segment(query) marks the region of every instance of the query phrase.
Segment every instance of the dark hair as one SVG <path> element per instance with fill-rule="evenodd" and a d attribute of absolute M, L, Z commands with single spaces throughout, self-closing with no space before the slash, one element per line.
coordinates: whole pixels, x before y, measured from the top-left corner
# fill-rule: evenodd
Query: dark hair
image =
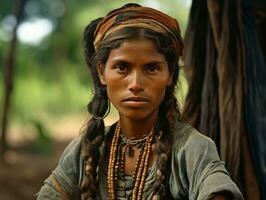
<path fill-rule="evenodd" d="M 86 132 L 83 137 L 82 154 L 87 166 L 86 169 L 87 174 L 83 181 L 81 188 L 82 195 L 82 199 L 94 199 L 96 195 L 96 171 L 100 155 L 99 147 L 104 141 L 104 124 L 103 119 L 98 119 L 106 115 L 108 108 L 108 98 L 105 86 L 101 85 L 97 70 L 97 64 L 105 64 L 111 50 L 119 47 L 124 41 L 144 39 L 148 39 L 154 42 L 157 48 L 158 52 L 164 55 L 167 61 L 170 73 L 173 76 L 171 85 L 167 87 L 164 99 L 160 106 L 159 119 L 160 131 L 156 133 L 155 137 L 157 144 L 157 152 L 158 156 L 157 163 L 158 168 L 157 175 L 153 190 L 155 195 L 158 197 L 165 197 L 170 194 L 167 190 L 168 186 L 168 177 L 171 157 L 172 143 L 172 130 L 175 120 L 180 120 L 180 113 L 175 94 L 175 87 L 176 87 L 179 74 L 179 69 L 178 62 L 179 56 L 176 52 L 170 38 L 167 34 L 158 33 L 149 29 L 132 27 L 124 28 L 108 36 L 101 43 L 96 53 L 93 45 L 95 28 L 102 18 L 92 21 L 86 28 L 84 32 L 84 50 L 86 61 L 92 75 L 94 86 L 94 97 L 88 105 L 88 111 L 92 116 L 87 125 Z"/>

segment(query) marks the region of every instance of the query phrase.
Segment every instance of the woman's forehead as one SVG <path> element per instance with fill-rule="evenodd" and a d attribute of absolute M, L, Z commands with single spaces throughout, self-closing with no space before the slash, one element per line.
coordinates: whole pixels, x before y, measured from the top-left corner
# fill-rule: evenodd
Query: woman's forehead
<path fill-rule="evenodd" d="M 144 61 L 146 60 L 150 62 L 156 62 L 160 63 L 161 62 L 166 62 L 165 57 L 163 54 L 159 53 L 155 44 L 150 40 L 146 39 L 142 39 L 140 40 L 136 40 L 124 41 L 119 47 L 114 49 L 110 51 L 109 59 L 114 60 L 121 60 L 126 59 L 131 60 L 133 61 L 142 59 Z"/>

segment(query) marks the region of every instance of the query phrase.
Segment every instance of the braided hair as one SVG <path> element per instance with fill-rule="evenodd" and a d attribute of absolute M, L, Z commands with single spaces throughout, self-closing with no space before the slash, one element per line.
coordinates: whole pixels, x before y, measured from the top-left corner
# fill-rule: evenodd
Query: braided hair
<path fill-rule="evenodd" d="M 92 100 L 89 103 L 87 107 L 88 112 L 93 116 L 89 121 L 87 125 L 85 133 L 82 140 L 82 155 L 84 160 L 86 164 L 86 175 L 82 183 L 81 187 L 82 199 L 87 200 L 95 198 L 97 189 L 95 181 L 97 176 L 96 171 L 98 164 L 98 159 L 100 155 L 99 146 L 102 144 L 104 136 L 104 122 L 102 118 L 108 110 L 108 99 L 107 95 L 106 88 L 101 85 L 97 72 L 97 68 L 94 66 L 93 62 L 95 51 L 93 44 L 94 38 L 94 31 L 101 18 L 100 18 L 93 21 L 85 28 L 84 33 L 84 50 L 85 58 L 86 62 L 89 67 L 91 74 L 93 78 L 94 88 L 95 93 Z"/>
<path fill-rule="evenodd" d="M 103 40 L 96 52 L 93 44 L 94 40 L 94 32 L 98 24 L 102 18 L 98 18 L 90 23 L 84 30 L 84 49 L 85 59 L 92 76 L 94 85 L 94 95 L 87 108 L 92 117 L 87 124 L 86 130 L 82 140 L 82 155 L 86 165 L 86 175 L 83 180 L 81 188 L 82 199 L 86 200 L 91 199 L 95 199 L 97 190 L 97 172 L 96 172 L 99 160 L 101 156 L 99 148 L 102 144 L 106 142 L 104 138 L 104 122 L 102 118 L 105 116 L 108 110 L 108 97 L 106 89 L 106 86 L 102 85 L 99 78 L 97 68 L 99 64 L 105 65 L 111 50 L 119 47 L 124 41 L 146 39 L 153 41 L 159 53 L 163 54 L 167 60 L 169 71 L 172 76 L 172 81 L 171 85 L 167 87 L 164 99 L 160 106 L 159 118 L 160 130 L 155 136 L 157 147 L 157 164 L 158 168 L 156 174 L 156 180 L 153 188 L 154 194 L 154 199 L 166 198 L 169 193 L 167 190 L 170 167 L 172 144 L 172 131 L 175 121 L 180 119 L 180 112 L 175 95 L 175 90 L 179 74 L 178 58 L 179 58 L 173 46 L 172 42 L 167 35 L 143 28 L 129 27 L 124 28 L 110 35 Z M 129 6 L 137 6 L 134 4 L 130 4 Z"/>

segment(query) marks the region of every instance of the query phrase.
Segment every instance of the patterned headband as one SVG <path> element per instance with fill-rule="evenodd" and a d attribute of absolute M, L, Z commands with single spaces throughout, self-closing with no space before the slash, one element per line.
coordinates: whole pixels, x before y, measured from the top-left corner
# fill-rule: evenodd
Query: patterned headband
<path fill-rule="evenodd" d="M 94 33 L 95 37 L 94 44 L 95 49 L 98 49 L 100 43 L 110 34 L 122 29 L 126 27 L 138 27 L 150 29 L 163 34 L 167 33 L 171 38 L 173 42 L 173 45 L 178 55 L 182 55 L 183 51 L 183 41 L 180 32 L 179 25 L 175 19 L 157 10 L 147 7 L 124 7 L 114 10 L 102 19 L 102 20 L 98 25 Z"/>

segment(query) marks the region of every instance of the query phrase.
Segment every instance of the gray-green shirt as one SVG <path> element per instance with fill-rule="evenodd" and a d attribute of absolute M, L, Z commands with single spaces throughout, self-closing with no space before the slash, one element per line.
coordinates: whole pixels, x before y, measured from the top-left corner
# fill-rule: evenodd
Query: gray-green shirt
<path fill-rule="evenodd" d="M 174 199 L 181 200 L 185 199 L 194 200 L 205 200 L 212 199 L 216 193 L 226 191 L 232 193 L 237 200 L 244 199 L 236 185 L 231 179 L 224 165 L 224 162 L 220 160 L 214 142 L 209 138 L 201 134 L 196 130 L 190 126 L 177 122 L 174 133 L 175 140 L 172 152 L 171 169 L 169 181 L 169 186 L 171 194 Z M 85 171 L 85 163 L 81 156 L 81 136 L 79 136 L 70 143 L 61 157 L 58 165 L 52 173 L 55 178 L 62 188 L 65 191 L 71 196 L 73 200 L 81 200 L 81 195 L 80 188 Z M 107 184 L 107 170 L 108 164 L 105 158 L 100 160 L 98 171 L 98 195 L 97 199 L 105 200 L 108 199 Z M 49 177 L 38 194 L 38 200 L 50 199 L 51 200 L 57 200 L 61 199 L 59 194 L 51 183 L 51 178 Z M 154 164 L 149 170 L 146 180 L 142 199 L 151 199 L 153 184 L 155 180 L 156 164 Z M 126 199 L 124 196 L 125 192 L 122 188 L 120 180 L 117 184 L 117 199 Z M 126 175 L 125 180 L 126 188 L 132 188 L 132 177 Z"/>

